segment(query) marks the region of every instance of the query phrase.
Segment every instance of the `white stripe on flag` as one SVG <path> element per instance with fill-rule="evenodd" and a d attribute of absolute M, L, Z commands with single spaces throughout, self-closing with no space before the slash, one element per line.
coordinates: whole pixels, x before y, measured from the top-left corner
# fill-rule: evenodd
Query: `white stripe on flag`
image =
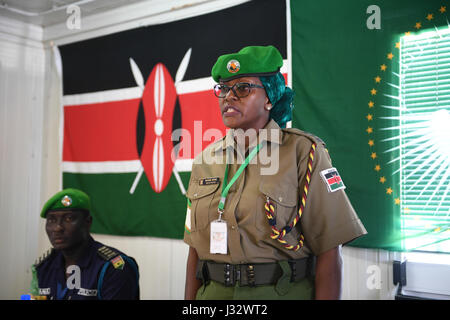
<path fill-rule="evenodd" d="M 183 81 L 181 82 L 176 85 L 177 94 L 182 94 L 193 93 L 195 92 L 213 90 L 213 88 L 216 83 L 212 78 L 213 77 L 207 77 L 209 78 L 205 78 Z"/>
<path fill-rule="evenodd" d="M 63 172 L 72 173 L 90 174 L 107 173 L 131 173 L 138 172 L 141 167 L 140 160 L 131 160 L 129 161 L 115 161 L 93 162 L 94 161 L 86 162 L 74 162 L 64 161 L 62 164 L 62 168 Z M 182 159 L 180 160 L 176 160 L 175 167 L 178 172 L 190 172 L 192 168 L 193 159 Z"/>
<path fill-rule="evenodd" d="M 128 88 L 111 90 L 101 91 L 91 93 L 68 95 L 63 96 L 63 105 L 66 106 L 80 105 L 101 103 L 124 100 L 139 99 L 142 97 L 142 89 L 139 87 L 131 87 L 133 88 Z"/>
<path fill-rule="evenodd" d="M 62 165 L 63 172 L 78 173 L 123 173 L 136 172 L 140 170 L 141 164 L 140 160 L 131 160 L 129 161 L 108 161 L 96 162 L 92 161 L 86 162 L 74 162 L 64 161 Z"/>
<path fill-rule="evenodd" d="M 124 100 L 139 99 L 142 97 L 142 89 L 139 87 L 130 87 L 132 88 L 127 88 L 95 92 L 82 94 L 66 95 L 63 98 L 63 106 L 69 106 L 91 104 Z M 182 81 L 176 85 L 177 94 L 184 94 L 202 91 L 212 90 L 216 82 L 210 77 L 184 81 Z M 284 60 L 284 62 L 280 72 L 284 74 L 288 72 L 287 60 Z"/>
<path fill-rule="evenodd" d="M 175 167 L 178 172 L 191 172 L 192 170 L 193 159 L 180 159 L 175 161 Z"/>
<path fill-rule="evenodd" d="M 288 60 L 283 60 L 283 65 L 280 69 L 280 71 L 282 74 L 286 74 L 288 71 Z"/>

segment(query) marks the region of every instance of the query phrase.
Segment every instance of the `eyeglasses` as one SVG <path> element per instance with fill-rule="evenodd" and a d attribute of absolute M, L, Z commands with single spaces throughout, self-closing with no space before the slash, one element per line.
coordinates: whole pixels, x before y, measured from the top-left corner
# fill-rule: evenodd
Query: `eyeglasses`
<path fill-rule="evenodd" d="M 251 88 L 260 88 L 264 89 L 264 87 L 259 85 L 249 83 L 245 83 L 241 82 L 243 83 L 236 83 L 232 86 L 231 87 L 223 84 L 216 84 L 214 87 L 214 94 L 219 98 L 225 98 L 229 92 L 231 90 L 232 90 L 235 96 L 239 98 L 243 98 L 249 95 L 251 91 Z"/>

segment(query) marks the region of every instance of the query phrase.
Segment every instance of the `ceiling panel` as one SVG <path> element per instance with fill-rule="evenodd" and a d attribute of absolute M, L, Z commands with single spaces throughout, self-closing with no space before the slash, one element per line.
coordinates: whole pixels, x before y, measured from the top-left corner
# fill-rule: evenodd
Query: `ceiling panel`
<path fill-rule="evenodd" d="M 69 16 L 66 12 L 68 5 L 77 5 L 81 11 L 81 17 L 91 15 L 113 9 L 140 2 L 148 2 L 150 6 L 154 0 L 31 0 L 0 0 L 0 18 L 5 17 L 44 27 L 65 22 Z"/>

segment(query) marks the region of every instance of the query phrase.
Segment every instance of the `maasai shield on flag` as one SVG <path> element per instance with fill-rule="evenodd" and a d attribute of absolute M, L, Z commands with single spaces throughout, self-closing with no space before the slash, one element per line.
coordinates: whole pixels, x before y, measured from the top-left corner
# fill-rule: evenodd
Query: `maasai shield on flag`
<path fill-rule="evenodd" d="M 64 111 L 63 164 L 63 186 L 79 188 L 91 195 L 93 212 L 93 233 L 182 238 L 186 211 L 185 191 L 188 185 L 193 158 L 209 144 L 225 134 L 226 129 L 222 122 L 217 99 L 212 90 L 214 83 L 209 73 L 219 55 L 235 52 L 248 45 L 275 45 L 286 61 L 282 71 L 287 79 L 290 63 L 287 59 L 287 10 L 285 1 L 263 0 L 250 2 L 212 13 L 178 21 L 129 30 L 60 47 L 63 65 Z"/>

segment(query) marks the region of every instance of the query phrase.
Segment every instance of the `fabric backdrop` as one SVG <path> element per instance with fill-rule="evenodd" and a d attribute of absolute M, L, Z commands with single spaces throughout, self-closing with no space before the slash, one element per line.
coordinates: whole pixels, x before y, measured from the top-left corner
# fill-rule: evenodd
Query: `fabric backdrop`
<path fill-rule="evenodd" d="M 186 199 L 183 193 L 188 184 L 192 159 L 207 145 L 225 134 L 225 128 L 221 119 L 217 100 L 212 91 L 214 83 L 210 75 L 211 68 L 220 54 L 235 52 L 248 45 L 275 45 L 287 60 L 286 2 L 265 0 L 246 3 L 216 12 L 170 23 L 148 26 L 71 44 L 60 47 L 63 65 L 64 114 L 63 165 L 63 186 L 82 189 L 92 197 L 93 232 L 105 234 L 183 238 L 186 209 Z M 183 128 L 181 138 L 171 142 L 171 133 Z"/>

